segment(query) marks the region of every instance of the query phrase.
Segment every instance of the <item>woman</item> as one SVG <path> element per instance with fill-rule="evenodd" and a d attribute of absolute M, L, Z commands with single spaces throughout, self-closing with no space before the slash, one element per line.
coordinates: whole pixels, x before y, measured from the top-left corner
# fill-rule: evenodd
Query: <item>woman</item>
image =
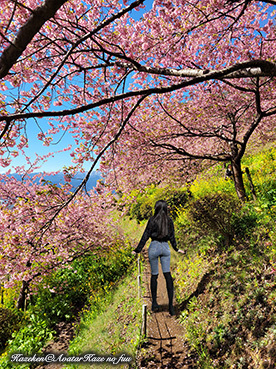
<path fill-rule="evenodd" d="M 134 251 L 137 253 L 141 252 L 148 239 L 151 238 L 151 242 L 148 251 L 149 258 L 151 269 L 151 280 L 150 284 L 152 299 L 152 311 L 159 311 L 159 306 L 157 303 L 157 280 L 159 272 L 158 271 L 158 258 L 160 258 L 163 273 L 165 278 L 169 302 L 169 312 L 171 316 L 175 314 L 173 306 L 173 296 L 174 292 L 173 281 L 170 271 L 170 250 L 168 242 L 169 240 L 175 251 L 182 253 L 185 252 L 177 248 L 174 231 L 174 225 L 172 220 L 168 214 L 168 207 L 166 201 L 160 200 L 155 203 L 155 212 L 148 222 L 145 230 L 137 247 Z"/>

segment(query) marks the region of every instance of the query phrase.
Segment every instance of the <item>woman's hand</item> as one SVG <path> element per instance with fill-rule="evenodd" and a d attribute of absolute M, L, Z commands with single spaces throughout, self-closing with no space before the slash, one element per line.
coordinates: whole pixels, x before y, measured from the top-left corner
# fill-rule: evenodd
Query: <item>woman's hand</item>
<path fill-rule="evenodd" d="M 178 252 L 182 254 L 186 254 L 184 253 L 186 252 L 180 249 L 178 249 Z"/>

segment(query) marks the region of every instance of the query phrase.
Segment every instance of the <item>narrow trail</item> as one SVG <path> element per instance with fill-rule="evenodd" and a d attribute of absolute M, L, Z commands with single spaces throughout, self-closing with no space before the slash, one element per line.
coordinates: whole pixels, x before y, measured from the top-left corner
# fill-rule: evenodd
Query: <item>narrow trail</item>
<path fill-rule="evenodd" d="M 144 302 L 147 306 L 147 309 L 150 313 L 147 320 L 147 338 L 141 349 L 140 356 L 137 361 L 138 361 L 139 369 L 154 369 L 167 369 L 172 368 L 176 369 L 180 368 L 185 369 L 189 369 L 196 368 L 195 363 L 195 358 L 190 356 L 188 347 L 185 342 L 183 328 L 177 320 L 178 310 L 174 302 L 176 312 L 176 316 L 170 316 L 168 309 L 168 299 L 165 279 L 159 265 L 159 272 L 157 292 L 157 301 L 160 306 L 160 310 L 157 312 L 152 312 L 151 309 L 150 276 L 151 276 L 149 263 L 147 255 L 144 254 L 146 263 L 144 272 L 142 277 L 144 285 L 146 286 L 145 293 L 143 297 Z"/>

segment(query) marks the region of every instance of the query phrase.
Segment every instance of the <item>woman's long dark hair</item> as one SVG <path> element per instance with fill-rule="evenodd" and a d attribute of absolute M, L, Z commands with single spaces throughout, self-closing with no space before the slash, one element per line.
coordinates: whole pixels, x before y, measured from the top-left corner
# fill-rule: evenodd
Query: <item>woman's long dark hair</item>
<path fill-rule="evenodd" d="M 160 200 L 156 202 L 154 216 L 153 215 L 154 222 L 157 226 L 158 230 L 158 234 L 157 237 L 161 239 L 162 238 L 166 237 L 168 234 L 168 207 L 166 201 L 162 200 Z"/>

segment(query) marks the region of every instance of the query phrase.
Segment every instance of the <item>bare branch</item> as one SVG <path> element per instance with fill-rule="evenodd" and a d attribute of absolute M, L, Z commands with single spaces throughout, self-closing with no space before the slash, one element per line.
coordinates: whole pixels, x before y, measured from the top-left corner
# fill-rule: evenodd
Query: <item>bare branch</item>
<path fill-rule="evenodd" d="M 104 98 L 98 101 L 85 105 L 76 108 L 59 111 L 38 112 L 22 113 L 14 114 L 9 116 L 10 120 L 24 119 L 38 117 L 36 118 L 49 117 L 56 117 L 72 115 L 85 112 L 100 106 L 136 96 L 146 96 L 154 94 L 163 94 L 181 89 L 190 86 L 203 82 L 216 79 L 221 80 L 225 78 L 236 78 L 247 75 L 249 77 L 260 75 L 276 75 L 276 64 L 271 62 L 259 60 L 255 60 L 247 62 L 238 63 L 230 67 L 225 68 L 221 70 L 204 72 L 205 71 L 186 71 L 186 76 L 195 77 L 177 84 L 173 84 L 166 87 L 160 87 L 148 88 L 140 90 L 131 91 L 113 96 Z M 1 116 L 0 121 L 6 120 L 8 116 Z M 182 76 L 185 76 L 184 71 Z"/>
<path fill-rule="evenodd" d="M 244 154 L 248 141 L 250 138 L 252 134 L 255 130 L 263 118 L 264 116 L 264 114 L 258 114 L 258 115 L 254 121 L 252 123 L 247 131 L 244 135 L 244 136 L 241 149 L 239 151 L 239 158 L 243 158 L 242 157 Z"/>
<path fill-rule="evenodd" d="M 268 4 L 275 5 L 276 5 L 276 1 L 270 0 L 263 0 L 263 2 Z"/>
<path fill-rule="evenodd" d="M 189 152 L 182 147 L 178 147 L 174 145 L 167 143 L 160 143 L 160 144 L 152 140 L 150 140 L 152 145 L 156 147 L 162 148 L 169 151 L 174 152 L 174 153 L 187 158 L 195 159 L 199 159 L 224 162 L 230 160 L 230 155 L 224 154 L 210 155 L 212 154 L 203 154 L 201 155 L 197 154 L 193 154 Z"/>
<path fill-rule="evenodd" d="M 210 70 L 194 69 L 190 68 L 182 69 L 164 68 L 152 67 L 140 65 L 136 61 L 131 64 L 119 62 L 116 63 L 119 67 L 130 68 L 137 71 L 152 74 L 180 77 L 202 78 L 204 77 L 208 80 L 213 79 L 212 76 L 218 79 L 226 79 L 255 77 L 276 76 L 276 63 L 271 62 L 263 60 L 252 60 L 250 61 L 236 64 L 230 67 L 225 68 L 219 71 L 217 70 L 212 71 Z M 221 76 L 215 76 L 218 72 Z"/>

